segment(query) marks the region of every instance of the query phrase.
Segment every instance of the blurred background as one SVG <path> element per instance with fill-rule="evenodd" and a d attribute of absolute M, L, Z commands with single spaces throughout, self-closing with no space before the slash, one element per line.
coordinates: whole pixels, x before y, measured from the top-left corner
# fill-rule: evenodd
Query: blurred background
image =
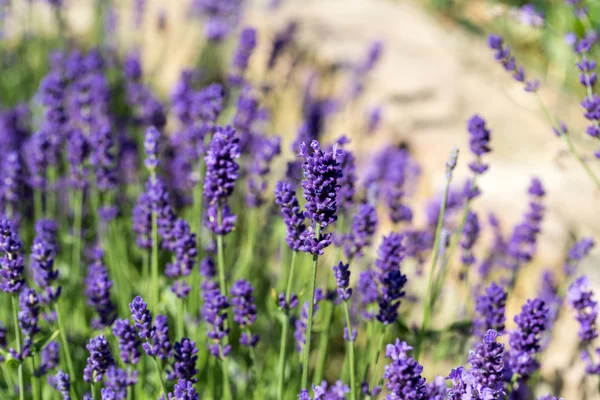
<path fill-rule="evenodd" d="M 476 113 L 485 118 L 492 131 L 491 168 L 480 182 L 483 195 L 474 205 L 483 216 L 494 209 L 507 231 L 519 220 L 527 205 L 526 189 L 532 176 L 541 177 L 547 192 L 547 214 L 536 259 L 523 273 L 533 278 L 519 280 L 512 311 L 537 290 L 539 271 L 546 266 L 561 266 L 568 247 L 580 236 L 600 236 L 600 195 L 567 151 L 566 145 L 554 134 L 534 95 L 525 92 L 495 61 L 486 39 L 489 33 L 501 34 L 529 75 L 541 80 L 541 97 L 557 117 L 568 124 L 575 145 L 594 171 L 600 172 L 600 165 L 593 155 L 599 145 L 584 133 L 586 124 L 580 104 L 585 90 L 580 86 L 574 53 L 564 37 L 569 31 L 582 35 L 585 29 L 564 0 L 513 1 L 467 0 L 269 0 L 244 2 L 240 25 L 258 28 L 258 50 L 250 64 L 250 75 L 280 88 L 270 105 L 278 108 L 272 129 L 283 136 L 287 159 L 302 116 L 297 114 L 304 89 L 311 81 L 311 89 L 324 95 L 357 82 L 347 65 L 364 59 L 374 42 L 383 44 L 379 61 L 362 83 L 358 101 L 326 120 L 325 135 L 330 140 L 345 132 L 351 139 L 350 148 L 356 152 L 360 171 L 367 170 L 373 153 L 386 146 L 406 145 L 419 163 L 420 178 L 409 201 L 415 208 L 416 224 L 427 218 L 420 204 L 443 189 L 445 158 L 454 145 L 468 152 L 467 118 Z M 167 100 L 183 69 L 201 66 L 207 75 L 219 75 L 235 47 L 237 34 L 224 42 L 220 51 L 214 51 L 204 38 L 205 21 L 193 10 L 195 1 L 181 0 L 114 1 L 64 0 L 58 8 L 53 1 L 0 0 L 3 38 L 0 81 L 0 97 L 3 107 L 12 106 L 33 97 L 48 66 L 50 50 L 74 41 L 85 48 L 99 42 L 121 56 L 137 51 L 141 56 L 146 82 L 161 99 Z M 583 398 L 580 385 L 584 364 L 570 368 L 577 357 L 574 323 L 556 324 L 554 340 L 542 363 L 545 377 L 563 376 L 565 399 Z M 293 33 L 293 42 L 282 57 L 287 61 L 275 68 L 265 69 L 274 41 L 286 32 Z M 600 289 L 599 254 L 596 250 L 581 267 Z M 600 2 L 589 2 L 589 16 L 594 28 L 600 19 Z M 375 111 L 380 112 L 381 121 L 370 135 L 363 134 Z M 464 161 L 457 171 L 459 182 L 469 173 Z M 168 120 L 165 130 L 168 134 L 175 122 Z M 438 373 L 446 372 L 449 366 L 440 364 Z M 286 165 L 282 162 L 279 166 L 280 175 Z"/>

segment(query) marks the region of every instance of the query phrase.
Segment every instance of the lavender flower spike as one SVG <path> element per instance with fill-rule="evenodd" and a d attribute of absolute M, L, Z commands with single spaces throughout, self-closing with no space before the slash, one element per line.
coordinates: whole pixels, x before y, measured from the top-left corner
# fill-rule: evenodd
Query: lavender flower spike
<path fill-rule="evenodd" d="M 570 285 L 567 296 L 567 300 L 576 313 L 576 318 L 579 323 L 579 336 L 582 342 L 586 343 L 591 341 L 598 337 L 598 333 L 596 324 L 596 320 L 598 315 L 598 307 L 597 303 L 593 298 L 593 293 L 590 287 L 591 285 L 589 280 L 585 275 L 576 280 Z"/>
<path fill-rule="evenodd" d="M 363 256 L 363 250 L 370 246 L 378 224 L 377 213 L 375 207 L 368 203 L 363 203 L 358 205 L 356 213 L 353 219 L 351 231 L 347 238 L 344 248 L 345 253 L 349 260 L 356 256 Z"/>
<path fill-rule="evenodd" d="M 488 37 L 488 44 L 491 49 L 495 51 L 494 56 L 496 60 L 502 65 L 507 72 L 509 72 L 516 81 L 524 83 L 525 92 L 536 92 L 539 87 L 539 80 L 526 80 L 525 70 L 521 67 L 517 66 L 515 59 L 511 54 L 509 47 L 504 45 L 503 38 L 497 35 L 491 34 Z"/>
<path fill-rule="evenodd" d="M 386 382 L 386 386 L 391 393 L 388 395 L 388 399 L 406 400 L 427 400 L 426 381 L 421 375 L 423 368 L 419 363 L 406 353 L 413 349 L 406 342 L 402 342 L 397 338 L 395 344 L 387 344 L 385 356 L 391 360 L 390 364 L 386 365 L 383 377 Z"/>
<path fill-rule="evenodd" d="M 232 61 L 231 72 L 230 71 L 229 81 L 232 85 L 237 86 L 241 85 L 244 81 L 244 74 L 248 66 L 249 60 L 257 44 L 257 34 L 256 29 L 249 27 L 241 31 L 237 48 Z"/>
<path fill-rule="evenodd" d="M 90 353 L 90 355 L 87 360 L 87 364 L 84 370 L 84 381 L 88 383 L 95 382 L 100 382 L 108 368 L 112 365 L 114 365 L 114 360 L 110 351 L 109 343 L 103 335 L 101 335 L 94 338 L 92 338 L 86 347 Z"/>
<path fill-rule="evenodd" d="M 490 131 L 487 129 L 485 120 L 478 115 L 475 115 L 469 119 L 467 123 L 467 128 L 470 134 L 470 138 L 469 140 L 471 152 L 476 156 L 476 160 L 469 164 L 470 169 L 476 174 L 481 174 L 488 169 L 488 165 L 482 163 L 481 158 L 484 154 L 489 153 L 491 150 L 489 146 L 490 136 Z"/>
<path fill-rule="evenodd" d="M 522 308 L 521 313 L 514 318 L 518 328 L 510 333 L 509 339 L 509 343 L 511 347 L 508 357 L 509 364 L 513 371 L 525 379 L 532 375 L 539 367 L 539 363 L 535 358 L 542 345 L 540 343 L 542 334 L 546 328 L 546 317 L 548 313 L 548 308 L 542 300 L 538 299 L 529 300 Z"/>
<path fill-rule="evenodd" d="M 378 258 L 375 264 L 378 270 L 378 274 L 377 278 L 381 288 L 378 300 L 379 308 L 379 312 L 377 318 L 380 322 L 387 325 L 395 322 L 398 315 L 398 309 L 400 305 L 400 300 L 405 294 L 404 289 L 407 279 L 400 269 L 400 264 L 404 257 L 405 248 L 402 246 L 403 234 L 392 233 L 384 238 L 378 252 Z"/>
<path fill-rule="evenodd" d="M 505 289 L 494 282 L 493 282 L 485 289 L 484 293 L 477 297 L 475 308 L 478 317 L 474 322 L 477 333 L 481 338 L 489 329 L 495 330 L 499 334 L 504 333 L 505 325 L 505 308 L 508 295 Z"/>
<path fill-rule="evenodd" d="M 18 231 L 12 222 L 8 219 L 2 218 L 0 221 L 0 252 L 3 253 L 0 259 L 0 289 L 7 293 L 18 293 L 25 283 L 24 276 L 24 263 L 21 255 L 22 241 L 18 235 Z"/>
<path fill-rule="evenodd" d="M 475 387 L 484 399 L 499 400 L 503 398 L 504 394 L 504 384 L 503 380 L 504 366 L 503 353 L 504 355 L 504 345 L 496 341 L 498 334 L 495 330 L 488 330 L 484 336 L 482 342 L 478 343 L 476 349 L 469 354 L 469 358 L 472 368 L 470 373 L 473 378 Z"/>
<path fill-rule="evenodd" d="M 231 289 L 231 294 L 232 298 L 231 303 L 234 309 L 234 321 L 243 329 L 248 329 L 253 325 L 256 320 L 256 309 L 255 300 L 253 295 L 254 289 L 251 284 L 246 280 L 242 279 L 235 282 Z M 240 335 L 240 344 L 245 346 L 254 347 L 258 344 L 259 336 L 245 331 Z"/>
<path fill-rule="evenodd" d="M 339 189 L 338 179 L 342 177 L 342 170 L 337 158 L 342 151 L 335 149 L 323 153 L 318 142 L 314 140 L 310 143 L 311 153 L 303 142 L 300 146 L 300 154 L 306 159 L 303 164 L 304 178 L 302 185 L 306 202 L 304 215 L 313 223 L 318 230 L 318 236 L 312 225 L 308 228 L 304 246 L 304 251 L 314 255 L 323 255 L 323 250 L 331 244 L 331 234 L 321 232 L 337 220 L 336 212 L 337 208 L 336 196 Z"/>
<path fill-rule="evenodd" d="M 278 181 L 275 190 L 275 203 L 280 206 L 287 232 L 286 240 L 291 250 L 296 251 L 302 250 L 303 246 L 303 235 L 306 229 L 305 222 L 305 217 L 297 199 L 295 191 L 292 185 L 284 181 Z"/>

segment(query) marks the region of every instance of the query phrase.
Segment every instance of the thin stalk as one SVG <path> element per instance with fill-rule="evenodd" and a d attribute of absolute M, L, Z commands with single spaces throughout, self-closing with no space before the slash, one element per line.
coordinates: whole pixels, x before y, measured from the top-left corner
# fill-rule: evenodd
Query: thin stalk
<path fill-rule="evenodd" d="M 18 307 L 17 298 L 14 294 L 11 297 L 12 302 L 13 316 L 13 320 L 15 332 L 17 353 L 21 353 L 21 333 L 19 325 L 18 314 Z M 25 400 L 25 388 L 22 362 L 19 362 L 18 370 L 19 398 L 21 400 Z"/>
<path fill-rule="evenodd" d="M 218 264 L 219 276 L 219 283 L 220 289 L 223 295 L 228 296 L 227 285 L 225 275 L 224 257 L 223 246 L 223 235 L 217 235 Z M 219 206 L 218 211 L 218 222 L 220 226 L 222 223 L 222 213 L 221 206 Z"/>
<path fill-rule="evenodd" d="M 232 398 L 231 390 L 227 370 L 226 364 L 226 360 L 224 357 L 221 361 L 221 365 L 223 389 L 223 399 L 227 400 L 231 400 Z"/>
<path fill-rule="evenodd" d="M 280 352 L 278 366 L 277 400 L 282 400 L 283 398 L 285 367 L 285 362 L 287 346 L 288 332 L 290 323 L 289 318 L 289 314 L 286 309 L 286 314 L 283 320 L 280 344 Z M 289 304 L 293 283 L 297 251 L 293 251 L 291 262 L 287 283 L 286 292 L 286 304 Z"/>
<path fill-rule="evenodd" d="M 76 377 L 69 345 L 67 339 L 67 334 L 64 325 L 61 311 L 58 303 L 55 303 L 56 320 L 58 325 L 58 329 L 59 329 L 62 348 L 64 352 L 67 365 L 67 369 L 69 372 L 69 379 L 71 382 L 71 390 L 75 399 L 79 398 L 76 388 L 75 382 L 71 381 Z"/>
<path fill-rule="evenodd" d="M 435 271 L 439 255 L 440 238 L 443 225 L 446 206 L 450 187 L 451 175 L 446 179 L 446 183 L 442 202 L 440 208 L 435 234 L 434 244 L 432 252 L 432 260 L 430 266 L 429 278 L 427 292 L 425 299 L 424 311 L 422 325 L 417 338 L 417 342 L 415 348 L 415 359 L 418 360 L 420 354 L 422 338 L 422 335 L 428 324 L 431 312 L 431 305 L 430 298 L 432 293 Z"/>
<path fill-rule="evenodd" d="M 165 395 L 166 397 L 167 392 L 165 389 L 162 373 L 162 369 L 156 357 L 152 357 L 157 373 L 159 380 L 161 391 L 161 395 Z"/>
<path fill-rule="evenodd" d="M 314 304 L 314 297 L 316 282 L 318 259 L 318 254 L 314 254 L 313 257 L 312 267 L 309 286 L 309 308 L 306 333 L 305 336 L 305 344 L 303 361 L 302 380 L 302 389 L 308 388 L 309 365 L 310 351 L 312 327 L 313 322 Z M 320 241 L 320 226 L 317 225 L 316 236 Z"/>
<path fill-rule="evenodd" d="M 96 386 L 94 382 L 92 382 L 91 384 L 90 382 L 90 387 L 92 398 L 94 400 L 98 400 L 98 398 L 96 390 Z"/>
<path fill-rule="evenodd" d="M 80 189 L 76 189 L 74 196 L 74 211 L 73 234 L 72 261 L 72 268 L 74 271 L 74 282 L 79 282 L 81 275 L 81 267 L 80 263 L 81 245 L 82 217 L 83 199 L 83 191 Z"/>
<path fill-rule="evenodd" d="M 0 363 L 0 365 L 5 382 L 7 386 L 7 388 L 14 388 L 14 383 L 7 367 L 5 363 Z"/>
<path fill-rule="evenodd" d="M 350 382 L 351 386 L 351 390 L 350 394 L 351 400 L 356 400 L 356 388 L 357 388 L 355 380 L 356 377 L 355 372 L 354 349 L 354 342 L 352 338 L 352 329 L 348 301 L 344 301 L 344 310 L 347 330 L 348 332 L 348 340 L 347 344 L 349 356 Z"/>
<path fill-rule="evenodd" d="M 184 299 L 179 299 L 178 297 L 177 301 L 178 305 L 178 312 L 176 318 L 176 324 L 177 322 L 176 329 L 176 337 L 180 338 L 184 337 L 184 324 L 185 306 Z"/>
<path fill-rule="evenodd" d="M 40 394 L 39 377 L 35 376 L 35 371 L 36 369 L 34 355 L 32 355 L 29 360 L 30 361 L 31 377 L 31 390 L 33 395 L 33 399 L 35 400 L 39 400 L 40 398 Z"/>
<path fill-rule="evenodd" d="M 47 208 L 46 213 L 47 211 L 49 217 L 54 217 L 56 214 L 56 166 L 50 166 L 47 173 L 48 175 L 48 185 L 49 183 L 47 194 L 48 201 Z"/>
<path fill-rule="evenodd" d="M 371 366 L 372 366 L 371 375 L 369 386 L 369 390 L 371 391 L 374 389 L 377 379 L 377 372 L 379 368 L 379 364 L 380 356 L 386 334 L 386 325 L 382 324 L 381 326 L 378 344 L 375 350 L 375 354 Z"/>
<path fill-rule="evenodd" d="M 43 213 L 42 194 L 41 190 L 36 188 L 35 190 L 34 188 L 34 216 L 36 220 L 42 219 Z"/>
<path fill-rule="evenodd" d="M 258 210 L 254 208 L 249 210 L 248 217 L 248 225 L 246 233 L 246 241 L 243 247 L 239 261 L 240 263 L 239 272 L 239 276 L 244 277 L 249 277 L 248 269 L 250 265 L 250 261 L 255 242 L 256 235 L 257 215 Z"/>
<path fill-rule="evenodd" d="M 152 248 L 151 271 L 152 279 L 151 277 L 152 287 L 151 293 L 152 305 L 152 309 L 154 313 L 158 312 L 159 294 L 159 288 L 158 265 L 158 237 L 157 218 L 156 211 L 152 211 Z"/>
<path fill-rule="evenodd" d="M 324 373 L 327 356 L 329 340 L 329 335 L 334 314 L 334 306 L 333 302 L 327 301 L 322 305 L 324 309 L 325 313 L 324 319 L 325 323 L 323 328 L 319 336 L 319 351 L 313 381 L 317 384 L 322 381 Z"/>
<path fill-rule="evenodd" d="M 588 176 L 593 182 L 600 191 L 600 180 L 593 172 L 579 153 L 578 153 L 573 144 L 571 138 L 567 133 L 563 133 L 559 123 L 560 122 L 556 121 L 543 101 L 539 92 L 537 94 L 538 102 L 544 114 L 550 123 L 552 127 L 556 128 L 556 130 L 559 134 L 561 139 L 563 139 L 567 145 L 568 149 L 571 154 L 580 165 Z"/>

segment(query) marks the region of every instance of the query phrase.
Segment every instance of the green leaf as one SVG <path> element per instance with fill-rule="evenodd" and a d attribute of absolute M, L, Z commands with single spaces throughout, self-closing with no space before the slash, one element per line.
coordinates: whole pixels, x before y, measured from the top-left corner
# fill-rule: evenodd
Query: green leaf
<path fill-rule="evenodd" d="M 55 330 L 39 340 L 34 343 L 34 351 L 35 353 L 39 352 L 48 346 L 50 342 L 52 342 L 58 336 L 60 332 L 59 330 Z"/>

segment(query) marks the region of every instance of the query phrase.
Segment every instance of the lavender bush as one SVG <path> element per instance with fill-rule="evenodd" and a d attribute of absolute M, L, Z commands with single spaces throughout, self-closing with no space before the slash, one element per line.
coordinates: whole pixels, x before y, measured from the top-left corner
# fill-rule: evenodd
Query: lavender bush
<path fill-rule="evenodd" d="M 66 4 L 49 0 L 60 32 L 56 39 L 40 38 L 30 31 L 16 47 L 1 43 L 3 76 L 17 76 L 24 90 L 5 96 L 0 109 L 0 351 L 1 399 L 175 399 L 454 400 L 555 399 L 562 394 L 558 378 L 542 372 L 544 356 L 560 315 L 578 326 L 578 362 L 595 385 L 600 377 L 600 349 L 597 342 L 598 305 L 591 281 L 579 271 L 579 264 L 595 246 L 591 237 L 567 245 L 564 265 L 543 271 L 537 297 L 525 299 L 515 290 L 525 268 L 535 260 L 546 213 L 546 190 L 541 180 L 534 176 L 521 201 L 529 204 L 520 220 L 505 234 L 494 211 L 479 202 L 487 170 L 497 168 L 488 158 L 493 149 L 494 126 L 475 113 L 464 123 L 468 149 L 448 149 L 443 190 L 420 206 L 414 196 L 421 169 L 409 146 L 387 145 L 355 154 L 353 141 L 376 133 L 383 120 L 382 108 L 372 104 L 351 136 L 329 135 L 328 122 L 360 106 L 369 75 L 385 52 L 384 42 L 374 41 L 361 60 L 349 60 L 333 74 L 321 74 L 300 56 L 296 22 L 291 22 L 272 37 L 242 23 L 245 3 L 240 0 L 195 0 L 189 3 L 193 22 L 204 26 L 203 54 L 196 67 L 182 71 L 168 98 L 155 89 L 154 74 L 146 70 L 135 48 L 122 55 L 111 41 L 118 12 L 111 1 L 99 2 L 93 47 L 87 49 L 69 34 Z M 593 55 L 596 39 L 585 1 L 566 1 L 585 31 L 570 36 L 586 98 L 582 101 L 588 136 L 600 137 L 600 103 Z M 528 93 L 543 102 L 540 80 L 529 78 L 503 38 L 490 33 L 488 43 L 496 60 Z M 287 109 L 279 99 L 292 85 L 301 96 L 291 106 L 298 117 L 295 137 L 279 136 L 273 131 Z M 548 112 L 549 123 L 598 190 L 600 182 L 588 159 L 577 152 L 566 126 Z M 136 36 L 149 19 L 145 1 L 134 1 L 132 12 Z M 35 47 L 46 60 L 42 66 L 12 60 Z M 522 8 L 523 20 L 539 28 L 544 18 L 530 6 Z M 290 76 L 301 69 L 315 70 L 307 81 L 281 79 L 280 69 Z M 168 27 L 166 14 L 160 13 L 157 26 L 159 34 Z M 456 292 L 454 312 L 448 312 L 449 292 Z M 467 170 L 467 181 L 456 182 L 457 169 Z M 11 10 L 2 5 L 2 19 L 9 18 Z M 8 88 L 6 79 L 0 77 L 0 89 Z M 600 397 L 597 388 L 588 398 Z"/>

